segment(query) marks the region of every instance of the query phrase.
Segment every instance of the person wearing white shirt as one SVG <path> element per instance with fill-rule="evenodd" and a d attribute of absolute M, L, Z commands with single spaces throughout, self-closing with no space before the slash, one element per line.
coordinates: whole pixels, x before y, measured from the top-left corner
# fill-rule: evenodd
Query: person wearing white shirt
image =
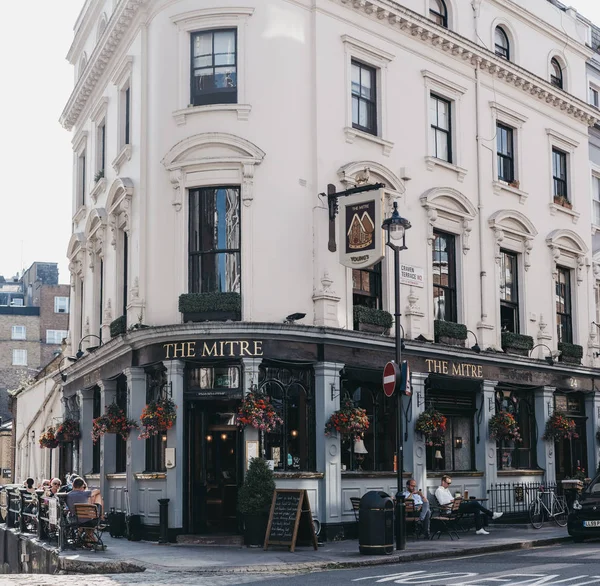
<path fill-rule="evenodd" d="M 476 534 L 481 535 L 487 535 L 490 533 L 484 529 L 484 514 L 493 520 L 500 518 L 504 514 L 501 512 L 493 512 L 485 508 L 478 501 L 465 501 L 460 503 L 458 511 L 466 514 L 470 513 L 474 514 L 476 530 Z M 448 476 L 444 475 L 441 480 L 441 486 L 436 489 L 435 496 L 441 508 L 448 508 L 455 500 L 450 491 L 449 488 L 453 480 Z"/>
<path fill-rule="evenodd" d="M 419 520 L 422 525 L 424 537 L 430 540 L 430 523 L 431 513 L 429 503 L 425 495 L 419 490 L 417 493 L 417 484 L 415 479 L 409 479 L 406 484 L 406 489 L 403 494 L 405 500 L 413 500 L 415 511 L 419 513 Z"/>

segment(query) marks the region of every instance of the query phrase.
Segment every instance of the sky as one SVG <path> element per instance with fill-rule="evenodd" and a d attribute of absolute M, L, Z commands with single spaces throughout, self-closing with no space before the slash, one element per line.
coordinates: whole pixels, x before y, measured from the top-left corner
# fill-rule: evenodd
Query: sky
<path fill-rule="evenodd" d="M 66 253 L 71 227 L 72 159 L 71 135 L 57 123 L 73 87 L 73 70 L 65 58 L 73 38 L 73 26 L 85 0 L 2 0 L 2 16 L 0 23 L 0 69 L 2 76 L 0 99 L 0 274 L 9 278 L 29 267 L 33 261 L 59 262 L 59 278 L 61 283 L 69 283 Z M 564 4 L 570 5 L 593 22 L 600 24 L 600 0 L 562 0 Z M 526 6 L 529 0 L 518 0 Z"/>

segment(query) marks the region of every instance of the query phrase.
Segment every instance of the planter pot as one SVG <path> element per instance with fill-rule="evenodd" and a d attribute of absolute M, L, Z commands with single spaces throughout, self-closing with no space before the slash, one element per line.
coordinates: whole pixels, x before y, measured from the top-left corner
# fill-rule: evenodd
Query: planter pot
<path fill-rule="evenodd" d="M 216 321 L 241 321 L 240 311 L 208 311 L 204 312 L 183 312 L 183 319 L 184 323 L 189 322 Z"/>
<path fill-rule="evenodd" d="M 247 546 L 258 546 L 262 547 L 264 543 L 268 522 L 269 513 L 261 513 L 257 514 L 248 514 L 244 515 L 244 544 Z"/>
<path fill-rule="evenodd" d="M 375 334 L 379 334 L 381 335 L 386 334 L 388 330 L 383 326 L 367 323 L 359 322 L 358 326 L 358 330 L 361 331 Z"/>
<path fill-rule="evenodd" d="M 456 346 L 465 347 L 465 341 L 466 340 L 453 337 L 445 336 L 442 335 L 438 336 L 438 343 L 439 343 Z"/>
<path fill-rule="evenodd" d="M 581 359 L 576 357 L 561 355 L 559 358 L 559 362 L 568 363 L 566 364 L 580 365 L 581 363 Z"/>
<path fill-rule="evenodd" d="M 503 348 L 504 352 L 508 354 L 523 356 L 527 357 L 529 355 L 529 351 L 526 349 L 517 347 L 507 346 Z"/>

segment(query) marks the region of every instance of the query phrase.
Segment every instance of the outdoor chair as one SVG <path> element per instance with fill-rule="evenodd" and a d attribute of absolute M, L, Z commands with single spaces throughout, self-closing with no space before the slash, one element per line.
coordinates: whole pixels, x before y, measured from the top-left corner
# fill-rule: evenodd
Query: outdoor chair
<path fill-rule="evenodd" d="M 70 516 L 67 529 L 68 533 L 68 542 L 75 548 L 79 547 L 96 550 L 101 550 L 105 549 L 102 538 L 102 533 L 106 529 L 106 525 L 100 516 L 99 509 L 95 504 L 74 504 L 74 515 Z"/>
<path fill-rule="evenodd" d="M 350 497 L 350 500 L 355 517 L 355 519 L 358 523 L 359 519 L 360 500 L 360 497 Z"/>
<path fill-rule="evenodd" d="M 407 536 L 410 532 L 417 539 L 423 535 L 422 525 L 419 519 L 419 513 L 415 509 L 415 505 L 412 499 L 404 500 L 405 510 L 405 524 Z"/>
<path fill-rule="evenodd" d="M 434 539 L 437 534 L 438 540 L 443 533 L 448 534 L 453 541 L 455 535 L 457 539 L 461 539 L 457 531 L 461 529 L 459 522 L 463 516 L 459 509 L 462 499 L 456 498 L 449 507 L 440 507 L 438 503 L 436 507 L 432 507 L 432 518 L 431 516 L 432 534 L 431 539 Z"/>

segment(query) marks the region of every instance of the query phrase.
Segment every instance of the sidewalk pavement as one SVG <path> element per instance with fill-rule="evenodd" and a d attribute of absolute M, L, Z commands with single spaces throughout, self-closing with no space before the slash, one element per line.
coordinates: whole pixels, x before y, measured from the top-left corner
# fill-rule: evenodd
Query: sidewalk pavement
<path fill-rule="evenodd" d="M 367 556 L 359 553 L 357 540 L 327 542 L 316 551 L 307 547 L 297 547 L 293 554 L 286 548 L 270 546 L 268 550 L 234 546 L 206 546 L 175 544 L 159 545 L 153 542 L 131 542 L 124 539 L 111 538 L 106 534 L 104 542 L 108 548 L 104 551 L 65 551 L 60 554 L 59 568 L 68 573 L 116 573 L 137 572 L 149 569 L 165 572 L 190 572 L 198 574 L 298 572 L 389 564 L 428 559 L 523 549 L 569 541 L 566 529 L 551 525 L 537 530 L 531 528 L 491 526 L 489 536 L 475 535 L 473 530 L 460 536 L 460 540 L 451 541 L 447 535 L 433 541 L 407 539 L 406 549 L 389 555 Z"/>

